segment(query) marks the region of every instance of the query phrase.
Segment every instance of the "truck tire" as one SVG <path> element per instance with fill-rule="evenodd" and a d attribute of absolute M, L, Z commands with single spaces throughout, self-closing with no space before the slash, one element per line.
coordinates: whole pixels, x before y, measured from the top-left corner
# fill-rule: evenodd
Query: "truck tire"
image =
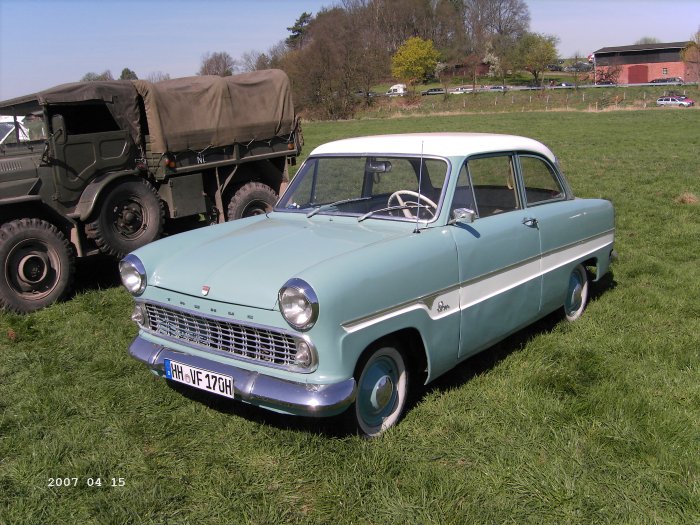
<path fill-rule="evenodd" d="M 272 188 L 263 183 L 255 182 L 248 182 L 239 188 L 235 193 L 229 202 L 227 209 L 227 221 L 263 214 L 269 212 L 277 201 L 278 197 Z"/>
<path fill-rule="evenodd" d="M 94 239 L 101 252 L 121 258 L 130 252 L 159 238 L 162 233 L 164 221 L 164 209 L 156 191 L 148 181 L 142 180 L 128 180 L 120 182 L 108 189 L 101 199 L 95 220 L 88 224 L 86 230 L 88 237 Z"/>
<path fill-rule="evenodd" d="M 29 313 L 49 305 L 65 297 L 71 288 L 75 267 L 73 251 L 64 235 L 53 225 L 43 220 L 25 218 L 6 223 L 0 229 L 0 261 L 3 270 L 0 281 L 0 306 L 19 313 Z"/>

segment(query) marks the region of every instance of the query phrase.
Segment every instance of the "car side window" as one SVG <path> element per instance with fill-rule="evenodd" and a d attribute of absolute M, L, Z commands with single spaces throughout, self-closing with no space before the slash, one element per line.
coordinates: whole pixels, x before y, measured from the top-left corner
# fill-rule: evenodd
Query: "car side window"
<path fill-rule="evenodd" d="M 476 211 L 474 201 L 473 194 L 469 179 L 469 175 L 466 163 L 462 165 L 459 175 L 452 203 L 451 210 L 452 211 L 459 208 L 464 208 Z"/>
<path fill-rule="evenodd" d="M 520 163 L 527 204 L 532 205 L 553 200 L 559 200 L 565 198 L 565 193 L 554 171 L 550 165 L 538 157 L 528 156 L 520 156 Z"/>
<path fill-rule="evenodd" d="M 480 217 L 485 217 L 521 208 L 518 197 L 514 176 L 513 158 L 510 154 L 471 159 L 467 160 L 467 167 L 473 186 L 477 212 Z"/>

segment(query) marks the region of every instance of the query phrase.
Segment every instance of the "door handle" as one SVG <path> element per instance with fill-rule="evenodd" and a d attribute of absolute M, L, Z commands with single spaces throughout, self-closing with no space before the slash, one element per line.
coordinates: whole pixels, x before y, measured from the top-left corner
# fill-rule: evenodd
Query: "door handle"
<path fill-rule="evenodd" d="M 536 218 L 532 217 L 526 217 L 522 219 L 522 224 L 533 228 L 538 228 L 538 222 Z"/>

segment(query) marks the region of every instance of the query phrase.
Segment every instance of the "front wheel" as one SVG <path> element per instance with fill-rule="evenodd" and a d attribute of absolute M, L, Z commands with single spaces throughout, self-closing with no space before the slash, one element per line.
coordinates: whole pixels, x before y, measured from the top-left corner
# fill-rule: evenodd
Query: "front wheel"
<path fill-rule="evenodd" d="M 0 261 L 3 270 L 0 282 L 0 306 L 19 313 L 29 313 L 49 305 L 64 297 L 70 290 L 74 272 L 74 258 L 72 250 L 64 235 L 54 226 L 47 222 L 39 219 L 21 219 L 7 223 L 0 228 Z"/>
<path fill-rule="evenodd" d="M 588 301 L 588 291 L 589 285 L 587 272 L 584 266 L 579 264 L 575 267 L 570 276 L 564 306 L 564 313 L 568 321 L 574 321 L 581 317 Z"/>
<path fill-rule="evenodd" d="M 406 404 L 409 386 L 409 377 L 403 354 L 396 348 L 390 345 L 381 346 L 367 357 L 358 368 L 356 377 L 357 383 L 357 392 L 354 407 L 350 409 L 355 428 L 362 434 L 368 437 L 376 437 L 397 423 L 403 414 Z"/>
<path fill-rule="evenodd" d="M 229 221 L 270 212 L 277 201 L 278 196 L 273 189 L 265 184 L 257 182 L 248 182 L 239 188 L 232 197 L 227 208 L 227 220 Z"/>

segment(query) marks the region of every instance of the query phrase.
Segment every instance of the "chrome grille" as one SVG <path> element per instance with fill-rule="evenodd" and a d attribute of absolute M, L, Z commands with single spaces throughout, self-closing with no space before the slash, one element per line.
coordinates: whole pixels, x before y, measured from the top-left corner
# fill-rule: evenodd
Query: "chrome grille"
<path fill-rule="evenodd" d="M 153 304 L 147 304 L 148 324 L 151 331 L 157 334 L 174 340 L 220 351 L 244 358 L 288 368 L 295 368 L 296 343 L 291 335 L 260 327 L 255 327 L 229 321 L 214 319 Z"/>

